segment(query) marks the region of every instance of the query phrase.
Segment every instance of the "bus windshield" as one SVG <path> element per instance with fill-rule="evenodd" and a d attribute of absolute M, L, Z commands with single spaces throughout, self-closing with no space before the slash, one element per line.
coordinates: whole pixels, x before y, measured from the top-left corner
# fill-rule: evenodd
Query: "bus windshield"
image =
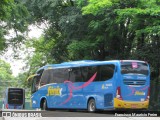
<path fill-rule="evenodd" d="M 23 90 L 21 89 L 15 89 L 9 88 L 8 95 L 8 104 L 23 104 Z"/>
<path fill-rule="evenodd" d="M 124 74 L 139 74 L 148 75 L 149 73 L 149 71 L 147 63 L 135 62 L 122 62 L 121 65 L 121 73 Z"/>

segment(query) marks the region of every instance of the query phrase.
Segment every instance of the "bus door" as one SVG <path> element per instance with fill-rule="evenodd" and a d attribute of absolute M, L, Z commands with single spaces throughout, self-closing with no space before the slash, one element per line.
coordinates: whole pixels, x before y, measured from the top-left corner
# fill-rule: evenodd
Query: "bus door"
<path fill-rule="evenodd" d="M 33 94 L 38 90 L 40 78 L 38 74 L 34 76 L 31 82 L 31 94 Z"/>
<path fill-rule="evenodd" d="M 30 86 L 31 84 L 31 96 L 32 94 L 31 99 L 31 104 L 33 108 L 37 108 L 38 107 L 38 103 L 34 101 L 39 101 L 39 99 L 40 99 L 38 95 L 36 95 L 39 87 L 40 77 L 41 79 L 41 74 L 34 74 L 36 75 L 32 75 L 28 78 L 29 84 Z"/>
<path fill-rule="evenodd" d="M 127 101 L 139 101 L 143 102 L 147 100 L 149 95 L 149 87 L 150 83 L 149 72 L 149 67 L 147 63 L 143 62 L 137 62 L 133 61 L 130 62 L 126 61 L 128 62 L 123 61 L 125 62 L 121 62 L 121 75 L 122 77 L 121 82 L 119 86 L 117 86 L 117 93 L 120 99 Z"/>

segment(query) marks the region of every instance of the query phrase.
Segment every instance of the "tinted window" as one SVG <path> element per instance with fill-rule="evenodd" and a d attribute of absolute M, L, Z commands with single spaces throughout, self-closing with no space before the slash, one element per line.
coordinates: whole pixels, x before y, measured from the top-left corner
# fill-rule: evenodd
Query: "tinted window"
<path fill-rule="evenodd" d="M 37 91 L 38 89 L 39 84 L 40 80 L 40 75 L 38 75 L 34 77 L 32 81 L 31 93 L 33 93 Z"/>
<path fill-rule="evenodd" d="M 31 89 L 31 93 L 37 92 L 36 91 L 36 81 L 33 77 Z"/>
<path fill-rule="evenodd" d="M 8 93 L 8 104 L 23 104 L 23 90 L 21 89 L 17 89 L 9 88 Z"/>
<path fill-rule="evenodd" d="M 38 86 L 42 75 L 44 70 L 43 68 L 42 70 L 41 70 L 37 72 L 37 76 L 34 77 L 34 79 L 36 82 L 35 81 L 36 85 L 37 86 Z"/>
<path fill-rule="evenodd" d="M 73 82 L 81 82 L 83 78 L 82 79 L 81 69 L 78 67 L 74 68 L 70 68 L 69 73 L 69 80 Z"/>
<path fill-rule="evenodd" d="M 94 81 L 100 81 L 100 66 L 92 66 L 88 67 L 88 76 L 87 80 L 84 81 L 88 81 L 97 71 L 97 75 Z"/>
<path fill-rule="evenodd" d="M 88 81 L 97 71 L 97 75 L 94 81 L 99 81 L 100 79 L 100 67 L 96 66 L 90 66 L 82 68 L 83 77 L 84 76 L 85 77 L 84 80 L 84 81 Z M 87 71 L 83 71 L 85 69 L 87 69 Z M 87 76 L 85 76 L 86 74 Z M 86 73 L 86 72 L 87 72 L 88 73 Z"/>
<path fill-rule="evenodd" d="M 141 74 L 148 75 L 149 74 L 148 65 L 146 63 L 134 62 L 122 62 L 121 65 L 121 73 L 124 74 Z"/>
<path fill-rule="evenodd" d="M 62 83 L 66 80 L 69 80 L 73 82 L 84 82 L 88 81 L 97 71 L 97 75 L 94 81 L 104 81 L 112 78 L 114 73 L 115 66 L 113 65 L 99 65 L 97 66 L 92 66 L 69 68 L 52 69 L 49 69 L 44 71 L 42 76 L 41 79 L 41 85 L 47 84 L 50 83 Z"/>
<path fill-rule="evenodd" d="M 49 69 L 51 70 L 45 70 L 42 75 L 40 83 L 41 86 L 49 83 L 51 80 L 53 72 L 53 70 Z"/>
<path fill-rule="evenodd" d="M 88 81 L 97 71 L 97 75 L 94 81 L 103 81 L 111 79 L 113 77 L 115 66 L 113 65 L 100 65 L 96 66 L 92 66 L 84 67 L 81 68 L 82 72 L 83 80 L 86 81 Z"/>
<path fill-rule="evenodd" d="M 39 85 L 41 77 L 43 73 L 44 69 L 42 69 L 36 73 L 36 77 L 35 75 L 32 80 L 30 81 L 32 81 L 31 92 L 32 94 L 38 90 Z"/>
<path fill-rule="evenodd" d="M 55 81 L 57 83 L 63 83 L 66 79 L 67 81 L 69 77 L 68 68 L 62 68 L 60 69 L 54 69 L 53 71 L 52 78 L 50 82 L 51 83 Z"/>
<path fill-rule="evenodd" d="M 41 79 L 41 85 L 51 83 L 63 83 L 64 81 L 69 79 L 69 75 L 68 68 L 62 68 L 58 69 L 49 69 L 44 71 L 42 76 Z"/>
<path fill-rule="evenodd" d="M 104 81 L 112 78 L 114 74 L 115 66 L 116 65 L 103 65 L 105 66 L 101 66 L 101 81 Z"/>
<path fill-rule="evenodd" d="M 89 67 L 81 67 L 80 70 L 81 68 L 81 72 L 83 80 L 83 81 L 87 81 L 89 76 L 88 75 Z"/>

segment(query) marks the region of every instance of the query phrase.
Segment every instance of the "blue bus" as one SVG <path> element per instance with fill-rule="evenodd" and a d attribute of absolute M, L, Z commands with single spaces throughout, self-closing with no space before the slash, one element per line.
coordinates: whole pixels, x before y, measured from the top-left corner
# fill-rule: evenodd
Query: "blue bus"
<path fill-rule="evenodd" d="M 21 88 L 13 88 L 9 87 L 11 88 L 7 88 L 4 93 L 3 98 L 2 109 L 24 109 L 25 107 L 25 90 Z"/>
<path fill-rule="evenodd" d="M 103 61 L 81 60 L 83 61 L 63 62 L 65 63 L 47 65 L 37 70 L 36 74 L 28 79 L 32 83 L 31 88 L 32 95 L 31 98 L 33 108 L 40 108 L 46 110 L 51 108 L 58 109 L 85 109 L 91 112 L 95 112 L 96 110 L 119 109 L 147 109 L 149 105 L 150 89 L 150 71 L 148 63 L 144 61 L 134 60 L 121 60 Z"/>

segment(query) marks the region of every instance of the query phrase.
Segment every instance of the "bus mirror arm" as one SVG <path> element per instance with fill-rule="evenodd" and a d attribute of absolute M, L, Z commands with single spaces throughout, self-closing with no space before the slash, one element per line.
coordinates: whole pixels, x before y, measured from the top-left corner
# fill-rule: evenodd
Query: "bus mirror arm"
<path fill-rule="evenodd" d="M 41 86 L 45 85 L 46 83 L 45 82 L 41 82 L 40 85 Z"/>

